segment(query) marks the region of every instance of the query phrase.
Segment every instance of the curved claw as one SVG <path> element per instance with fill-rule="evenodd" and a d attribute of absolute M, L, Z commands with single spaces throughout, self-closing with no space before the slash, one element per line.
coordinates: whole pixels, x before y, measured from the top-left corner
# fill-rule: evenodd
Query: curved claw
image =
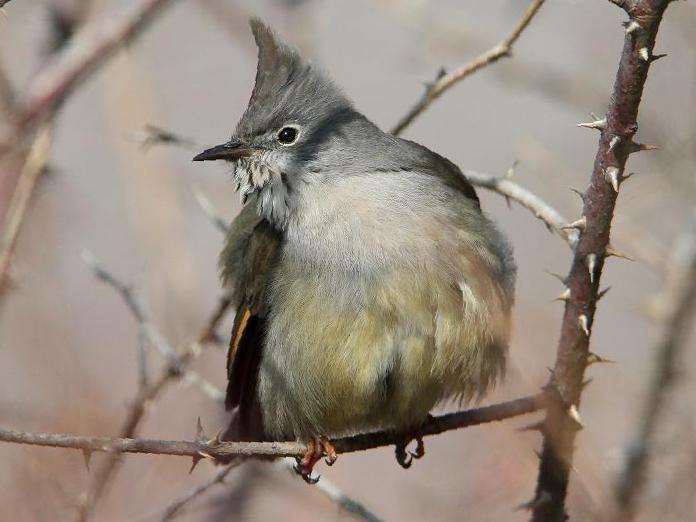
<path fill-rule="evenodd" d="M 308 484 L 312 485 L 316 484 L 319 480 L 321 476 L 319 475 L 311 476 L 311 470 L 308 472 L 305 470 L 300 462 L 297 462 L 293 468 L 296 473 L 301 476 L 302 479 Z"/>
<path fill-rule="evenodd" d="M 398 445 L 395 450 L 396 458 L 397 462 L 402 468 L 407 469 L 411 467 L 413 460 L 413 453 L 406 451 L 405 446 Z"/>
<path fill-rule="evenodd" d="M 324 454 L 326 455 L 325 461 L 328 466 L 332 466 L 337 460 L 338 456 L 335 448 L 326 437 L 322 437 L 320 440 Z"/>

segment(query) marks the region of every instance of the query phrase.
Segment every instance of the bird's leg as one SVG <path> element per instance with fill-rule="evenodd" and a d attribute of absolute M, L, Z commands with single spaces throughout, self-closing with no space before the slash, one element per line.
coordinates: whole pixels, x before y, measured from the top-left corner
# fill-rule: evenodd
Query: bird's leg
<path fill-rule="evenodd" d="M 413 459 L 421 459 L 425 454 L 425 448 L 423 440 L 421 436 L 417 434 L 413 434 L 405 437 L 397 443 L 395 451 L 397 461 L 405 470 L 411 467 Z M 414 451 L 407 450 L 408 445 L 412 440 L 416 440 L 416 447 Z"/>
<path fill-rule="evenodd" d="M 337 459 L 337 454 L 335 449 L 326 436 L 317 437 L 312 435 L 307 443 L 307 451 L 303 457 L 296 459 L 295 471 L 309 484 L 314 484 L 319 481 L 320 476 L 312 476 L 313 469 L 316 464 L 322 457 L 326 457 L 325 462 L 329 465 L 333 465 Z"/>

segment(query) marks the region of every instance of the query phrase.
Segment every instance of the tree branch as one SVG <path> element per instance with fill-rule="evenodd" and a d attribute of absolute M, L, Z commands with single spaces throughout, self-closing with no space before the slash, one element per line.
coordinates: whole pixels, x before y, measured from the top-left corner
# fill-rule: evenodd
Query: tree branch
<path fill-rule="evenodd" d="M 636 438 L 627 451 L 625 467 L 616 490 L 616 497 L 618 510 L 617 521 L 628 522 L 635 517 L 637 505 L 644 488 L 653 441 L 662 415 L 667 394 L 674 383 L 678 372 L 678 360 L 683 349 L 696 305 L 696 214 L 693 214 L 688 229 L 674 250 L 681 259 L 675 259 L 668 283 L 670 296 L 663 327 L 664 335 L 655 352 L 657 358 L 640 425 Z"/>
<path fill-rule="evenodd" d="M 304 442 L 222 442 L 215 438 L 208 438 L 201 434 L 195 441 L 184 441 L 76 436 L 64 434 L 32 433 L 0 428 L 0 441 L 22 444 L 78 449 L 89 452 L 96 451 L 114 454 L 123 453 L 140 453 L 210 458 L 217 460 L 226 460 L 233 456 L 300 457 L 306 453 L 307 447 Z M 546 397 L 543 393 L 489 406 L 452 413 L 430 418 L 419 430 L 421 437 L 430 436 L 453 430 L 502 420 L 538 411 L 546 406 Z M 403 437 L 393 431 L 386 430 L 336 439 L 332 441 L 338 453 L 349 453 L 393 445 L 402 441 Z"/>
<path fill-rule="evenodd" d="M 438 98 L 446 91 L 465 78 L 483 68 L 496 62 L 501 58 L 510 56 L 513 46 L 523 32 L 528 26 L 543 4 L 545 0 L 533 0 L 522 17 L 514 28 L 503 40 L 493 47 L 466 64 L 451 72 L 438 75 L 434 83 L 430 84 L 421 98 L 411 109 L 396 125 L 390 132 L 395 135 L 399 135 L 424 111 Z"/>
<path fill-rule="evenodd" d="M 566 521 L 565 502 L 576 434 L 582 426 L 578 411 L 585 370 L 590 362 L 589 342 L 598 296 L 600 279 L 609 244 L 610 229 L 620 184 L 624 179 L 624 169 L 628 156 L 639 149 L 632 139 L 637 129 L 637 114 L 650 65 L 654 58 L 652 53 L 658 29 L 669 0 L 637 0 L 631 8 L 632 20 L 628 25 L 611 101 L 606 116 L 592 127 L 602 131 L 589 187 L 584 195 L 583 216 L 576 222 L 581 233 L 575 251 L 570 272 L 566 280 L 568 292 L 556 360 L 548 387 L 550 399 L 544 424 L 544 438 L 535 497 L 529 504 L 533 522 L 559 522 Z"/>

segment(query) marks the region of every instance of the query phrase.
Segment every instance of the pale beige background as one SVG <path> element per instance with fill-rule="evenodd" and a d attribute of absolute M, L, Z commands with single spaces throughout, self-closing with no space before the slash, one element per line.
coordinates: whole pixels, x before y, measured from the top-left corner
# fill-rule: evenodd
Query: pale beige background
<path fill-rule="evenodd" d="M 14 265 L 15 286 L 0 305 L 0 425 L 29 430 L 108 435 L 115 432 L 136 388 L 136 325 L 116 294 L 93 277 L 78 255 L 86 247 L 143 294 L 158 325 L 176 347 L 194 339 L 220 292 L 216 265 L 222 239 L 195 202 L 191 186 L 197 185 L 229 219 L 240 207 L 224 166 L 189 162 L 195 152 L 161 146 L 144 154 L 127 136 L 149 122 L 210 145 L 227 139 L 247 102 L 254 77 L 256 56 L 244 17 L 258 14 L 323 65 L 367 116 L 386 129 L 395 123 L 441 66 L 454 67 L 494 44 L 514 25 L 527 4 L 521 0 L 455 1 L 395 0 L 227 1 L 243 14 L 229 21 L 214 13 L 214 0 L 175 1 L 145 34 L 121 52 L 71 97 L 60 115 L 51 163 L 55 170 L 42 181 L 22 231 Z M 516 179 L 571 217 L 578 217 L 579 200 L 567 187 L 586 187 L 598 136 L 574 125 L 605 109 L 621 46 L 623 13 L 605 0 L 550 0 L 515 48 L 514 56 L 464 81 L 432 106 L 406 133 L 464 167 L 501 175 L 517 159 Z M 533 495 L 539 436 L 516 431 L 528 418 L 446 434 L 426 441 L 428 454 L 407 472 L 397 466 L 390 448 L 341 457 L 335 467 L 318 471 L 387 520 L 526 520 L 527 514 L 512 509 Z M 640 261 L 608 261 L 603 283 L 614 288 L 600 306 L 593 333 L 595 351 L 618 363 L 593 367 L 581 410 L 586 426 L 580 435 L 569 501 L 574 520 L 588 520 L 605 501 L 636 420 L 659 331 L 644 315 L 645 304 L 663 287 L 659 276 Z M 622 187 L 615 224 L 617 246 L 636 255 L 646 236 L 669 248 L 694 203 L 696 12 L 693 3 L 677 2 L 668 12 L 655 49 L 670 55 L 653 66 L 642 106 L 638 138 L 661 146 L 661 151 L 632 156 L 628 167 L 637 175 Z M 510 378 L 490 401 L 535 392 L 546 380 L 554 358 L 562 305 L 551 302 L 561 285 L 544 271 L 567 272 L 569 248 L 515 203 L 509 211 L 501 197 L 481 191 L 483 206 L 513 240 L 520 271 Z M 69 520 L 89 478 L 78 452 L 0 445 L 0 520 Z M 265 465 L 233 472 L 229 481 L 189 507 L 180 520 L 341 520 L 350 518 L 297 478 Z M 694 350 L 683 360 L 683 373 L 659 448 L 659 479 L 650 487 L 646 520 L 687 520 L 694 509 L 692 467 L 696 454 L 690 423 L 694 420 Z M 126 455 L 121 472 L 97 512 L 98 521 L 155 520 L 159 507 L 215 472 L 206 462 L 189 475 L 187 459 Z M 22 89 L 38 67 L 46 1 L 13 0 L 0 22 L 0 58 Z M 143 437 L 192 438 L 197 416 L 212 433 L 225 423 L 226 414 L 197 390 L 175 386 L 154 405 L 141 430 Z M 213 348 L 202 355 L 196 369 L 222 387 L 224 383 L 224 352 Z M 102 1 L 99 5 L 109 9 L 126 1 Z"/>

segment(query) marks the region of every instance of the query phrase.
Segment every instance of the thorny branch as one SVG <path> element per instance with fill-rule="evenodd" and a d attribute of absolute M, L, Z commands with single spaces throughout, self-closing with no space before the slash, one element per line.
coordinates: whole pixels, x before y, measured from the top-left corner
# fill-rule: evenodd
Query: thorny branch
<path fill-rule="evenodd" d="M 109 284 L 119 292 L 138 321 L 143 334 L 149 337 L 165 359 L 166 364 L 159 377 L 148 385 L 141 387 L 124 420 L 119 435 L 124 439 L 133 437 L 145 413 L 147 405 L 156 398 L 169 383 L 176 379 L 184 379 L 198 386 L 214 400 L 219 400 L 220 396 L 216 389 L 202 377 L 187 368 L 205 344 L 215 339 L 215 330 L 232 303 L 226 295 L 221 299 L 197 340 L 188 346 L 184 352 L 178 355 L 149 319 L 142 306 L 129 287 L 108 271 L 91 256 L 87 255 L 85 259 L 94 271 L 96 276 Z M 116 470 L 119 452 L 111 451 L 109 457 L 95 473 L 84 502 L 80 507 L 78 520 L 85 522 L 92 518 L 95 505 L 105 490 Z M 86 458 L 90 455 L 87 451 Z"/>
<path fill-rule="evenodd" d="M 593 123 L 590 127 L 602 131 L 589 187 L 584 194 L 583 216 L 575 223 L 580 233 L 567 281 L 567 297 L 556 360 L 548 387 L 550 399 L 544 424 L 544 437 L 535 498 L 529 503 L 533 522 L 561 522 L 566 520 L 565 502 L 576 434 L 582 426 L 578 411 L 585 370 L 590 362 L 589 340 L 599 294 L 599 283 L 609 244 L 610 227 L 621 182 L 625 180 L 624 170 L 629 154 L 642 149 L 632 140 L 637 128 L 638 109 L 650 65 L 658 56 L 653 54 L 656 35 L 664 12 L 670 0 L 637 0 L 633 2 L 621 2 L 629 15 L 623 49 L 611 98 L 606 117 Z"/>
<path fill-rule="evenodd" d="M 121 453 L 142 453 L 193 457 L 198 460 L 202 457 L 218 460 L 225 460 L 232 456 L 301 457 L 307 452 L 307 445 L 303 442 L 222 442 L 217 437 L 209 438 L 201 434 L 193 441 L 185 441 L 77 436 L 62 434 L 32 433 L 0 428 L 0 441 L 33 445 L 78 449 L 89 452 L 97 451 L 110 453 L 115 455 Z M 419 430 L 421 437 L 430 436 L 453 430 L 502 420 L 538 411 L 546 406 L 546 396 L 542 393 L 488 406 L 452 413 L 430 418 Z M 403 437 L 393 431 L 386 430 L 336 439 L 332 441 L 338 453 L 349 453 L 393 445 L 402 441 Z"/>
<path fill-rule="evenodd" d="M 522 33 L 528 26 L 543 4 L 545 0 L 534 0 L 528 7 L 523 16 L 514 28 L 503 40 L 493 47 L 466 64 L 451 72 L 439 74 L 434 83 L 428 85 L 425 92 L 419 100 L 390 132 L 395 135 L 399 135 L 427 108 L 446 91 L 460 81 L 481 69 L 496 62 L 501 58 L 510 56 L 514 45 Z"/>
<path fill-rule="evenodd" d="M 675 248 L 675 258 L 668 283 L 669 293 L 667 308 L 663 323 L 664 335 L 655 351 L 657 359 L 652 379 L 636 439 L 628 449 L 625 467 L 618 483 L 616 493 L 618 512 L 616 519 L 622 522 L 627 522 L 633 519 L 645 484 L 650 455 L 661 416 L 664 412 L 664 404 L 668 393 L 675 381 L 678 370 L 678 359 L 683 350 L 691 319 L 696 308 L 696 213 L 691 218 L 688 229 Z"/>

